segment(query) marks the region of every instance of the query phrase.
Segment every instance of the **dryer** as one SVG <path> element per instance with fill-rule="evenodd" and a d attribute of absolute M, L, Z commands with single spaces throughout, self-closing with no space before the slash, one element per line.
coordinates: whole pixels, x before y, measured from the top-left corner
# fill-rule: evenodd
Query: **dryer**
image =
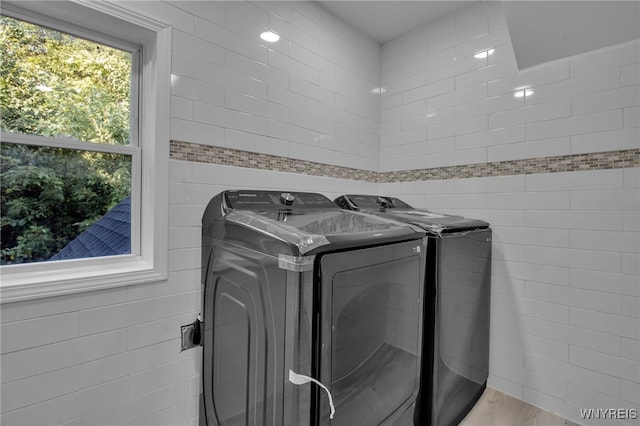
<path fill-rule="evenodd" d="M 298 426 L 303 425 L 412 425 L 420 380 L 426 232 L 419 227 L 361 213 L 341 210 L 330 199 L 316 193 L 237 190 L 223 192 L 212 198 L 205 210 L 202 221 L 203 345 L 202 388 L 200 402 L 200 425 Z"/>
<path fill-rule="evenodd" d="M 334 200 L 338 205 L 348 210 L 361 211 L 419 226 L 427 232 L 428 237 L 426 267 L 423 354 L 423 362 L 419 409 L 416 414 L 416 424 L 438 426 L 458 424 L 473 406 L 486 387 L 489 365 L 489 337 L 491 270 L 491 245 L 492 233 L 489 223 L 479 220 L 415 209 L 398 198 L 369 195 L 345 195 Z"/>

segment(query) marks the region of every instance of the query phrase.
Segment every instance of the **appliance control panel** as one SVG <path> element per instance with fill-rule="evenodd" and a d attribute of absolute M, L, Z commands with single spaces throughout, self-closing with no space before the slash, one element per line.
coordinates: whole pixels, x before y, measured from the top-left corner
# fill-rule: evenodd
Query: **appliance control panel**
<path fill-rule="evenodd" d="M 368 195 L 347 195 L 348 199 L 357 206 L 363 209 L 393 208 L 407 210 L 412 210 L 413 208 L 398 198 L 384 196 Z"/>
<path fill-rule="evenodd" d="M 315 193 L 298 192 L 276 191 L 266 191 L 238 190 L 236 191 L 226 191 L 226 201 L 228 207 L 239 210 L 269 210 L 292 209 L 316 209 L 320 208 L 325 209 L 329 208 L 334 210 L 338 208 L 330 199 L 321 194 Z"/>

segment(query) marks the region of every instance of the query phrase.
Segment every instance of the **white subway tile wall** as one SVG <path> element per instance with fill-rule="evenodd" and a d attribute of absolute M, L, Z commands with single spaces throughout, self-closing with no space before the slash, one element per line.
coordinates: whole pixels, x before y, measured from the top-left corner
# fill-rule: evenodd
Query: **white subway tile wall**
<path fill-rule="evenodd" d="M 478 162 L 511 160 L 635 148 L 640 147 L 640 139 L 637 132 L 640 89 L 638 82 L 638 59 L 640 43 L 635 41 L 543 65 L 518 72 L 507 29 L 501 23 L 505 21 L 498 1 L 469 6 L 463 13 L 443 18 L 439 23 L 420 28 L 382 46 L 382 83 L 388 90 L 382 95 L 380 120 L 381 146 L 401 145 L 407 149 L 380 152 L 380 171 L 409 170 L 421 162 L 430 168 Z M 454 138 L 453 144 L 442 145 L 442 138 Z M 413 137 L 407 139 L 408 130 Z"/>
<path fill-rule="evenodd" d="M 380 47 L 310 2 L 157 2 L 120 2 L 119 4 L 173 25 L 171 140 L 248 151 L 347 168 L 355 174 L 344 178 L 175 160 L 170 161 L 169 224 L 169 281 L 1 305 L 1 423 L 15 425 L 197 425 L 201 349 L 179 352 L 179 325 L 192 322 L 201 307 L 200 258 L 200 220 L 210 197 L 229 187 L 318 191 L 332 198 L 345 193 L 382 193 L 399 196 L 412 205 L 491 221 L 494 228 L 490 372 L 488 385 L 578 422 L 580 408 L 639 408 L 640 330 L 639 312 L 640 168 L 502 176 L 396 181 L 395 171 L 634 149 L 640 148 L 639 42 L 628 43 L 518 72 L 504 17 L 498 2 L 479 3 Z M 282 36 L 274 46 L 255 37 L 268 27 Z M 381 96 L 369 92 L 381 84 L 388 90 Z M 361 180 L 369 172 L 374 177 L 389 172 L 382 180 Z M 490 49 L 494 52 L 476 59 L 474 54 Z"/>
<path fill-rule="evenodd" d="M 396 195 L 419 207 L 484 219 L 492 223 L 494 232 L 490 386 L 585 425 L 578 409 L 607 407 L 639 409 L 640 329 L 638 298 L 639 293 L 638 168 L 515 176 L 381 184 L 382 193 Z M 382 96 L 381 105 L 381 171 L 410 170 L 423 159 L 429 168 L 481 162 L 494 162 L 640 148 L 638 131 L 640 98 L 638 62 L 640 43 L 636 41 L 569 58 L 518 72 L 501 8 L 498 2 L 471 6 L 461 13 L 392 41 L 382 48 L 382 82 L 392 89 Z M 456 85 L 441 93 L 430 92 L 428 82 L 454 80 Z M 424 128 L 424 140 L 404 140 L 407 130 L 415 133 Z M 629 418 L 609 424 L 637 424 Z M 494 48 L 493 55 L 473 55 Z"/>
<path fill-rule="evenodd" d="M 232 147 L 300 159 L 319 158 L 336 165 L 372 170 L 378 170 L 379 95 L 371 92 L 380 82 L 380 48 L 376 43 L 359 34 L 314 4 L 269 2 L 221 2 L 201 5 L 197 2 L 166 2 L 158 8 L 152 4 L 132 4 L 145 13 L 174 21 L 169 10 L 174 10 L 184 23 L 174 29 L 172 91 L 174 98 L 172 113 L 172 139 L 223 147 Z M 279 43 L 270 44 L 260 39 L 259 34 L 269 28 L 281 36 Z M 299 139 L 296 134 L 307 134 Z"/>
<path fill-rule="evenodd" d="M 489 385 L 582 424 L 579 408 L 600 407 L 638 408 L 640 328 L 638 298 L 640 290 L 640 277 L 636 268 L 624 269 L 624 258 L 630 257 L 629 264 L 637 264 L 640 241 L 637 222 L 626 226 L 623 217 L 632 216 L 637 220 L 638 204 L 637 177 L 639 168 L 492 178 L 451 179 L 447 185 L 440 181 L 381 184 L 381 192 L 398 196 L 422 208 L 483 219 L 493 223 L 494 237 L 492 272 L 491 363 Z M 625 176 L 629 182 L 629 189 L 625 189 Z"/>

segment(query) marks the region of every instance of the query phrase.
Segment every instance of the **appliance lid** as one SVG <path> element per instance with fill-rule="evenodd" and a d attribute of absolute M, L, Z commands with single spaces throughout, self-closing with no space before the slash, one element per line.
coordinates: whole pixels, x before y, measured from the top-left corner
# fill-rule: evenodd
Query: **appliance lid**
<path fill-rule="evenodd" d="M 379 213 L 381 215 L 403 222 L 414 224 L 428 231 L 439 235 L 443 234 L 463 232 L 489 228 L 489 223 L 482 220 L 470 219 L 461 216 L 436 213 L 425 210 L 416 209 L 399 199 L 394 197 L 367 195 L 346 195 L 339 198 L 348 200 L 348 203 L 356 206 L 362 211 Z"/>
<path fill-rule="evenodd" d="M 388 210 L 384 213 L 389 217 L 401 221 L 410 223 L 419 226 L 428 231 L 439 235 L 442 234 L 456 233 L 489 228 L 489 223 L 481 220 L 473 219 L 468 219 L 461 216 L 452 215 L 436 214 L 431 212 L 414 209 L 415 210 Z"/>
<path fill-rule="evenodd" d="M 425 231 L 408 223 L 396 222 L 388 218 L 341 210 L 330 200 L 323 195 L 314 193 L 242 190 L 224 192 L 226 219 L 287 242 L 297 246 L 301 254 L 308 254 L 331 250 L 351 248 L 421 238 L 425 236 Z"/>

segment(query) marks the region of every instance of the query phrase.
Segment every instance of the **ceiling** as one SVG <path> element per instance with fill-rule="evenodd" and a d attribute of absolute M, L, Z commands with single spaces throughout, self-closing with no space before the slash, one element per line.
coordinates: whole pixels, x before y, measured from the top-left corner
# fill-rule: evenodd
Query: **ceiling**
<path fill-rule="evenodd" d="M 640 1 L 583 0 L 561 1 L 531 1 L 522 0 L 501 2 L 518 66 L 520 70 L 544 63 L 640 38 Z M 440 0 L 386 0 L 370 1 L 348 0 L 316 1 L 319 5 L 343 21 L 367 35 L 381 45 L 407 33 L 417 27 L 429 24 L 472 4 L 477 1 Z"/>
<path fill-rule="evenodd" d="M 508 26 L 514 53 L 520 70 L 540 64 L 640 38 L 640 1 L 509 1 L 502 4 Z"/>
<path fill-rule="evenodd" d="M 317 1 L 319 5 L 351 26 L 359 30 L 373 39 L 381 45 L 409 32 L 416 27 L 431 23 L 466 6 L 475 3 L 475 1 L 434 1 L 430 0 L 414 1 L 335 1 Z"/>

